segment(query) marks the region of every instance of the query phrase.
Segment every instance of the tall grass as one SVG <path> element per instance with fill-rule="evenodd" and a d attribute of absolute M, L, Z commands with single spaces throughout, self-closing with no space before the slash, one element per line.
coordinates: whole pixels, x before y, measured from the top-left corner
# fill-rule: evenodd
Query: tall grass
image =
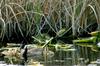
<path fill-rule="evenodd" d="M 76 35 L 78 31 L 79 28 L 81 28 L 86 31 L 88 31 L 84 28 L 86 28 L 93 23 L 91 22 L 97 22 L 98 25 L 100 24 L 99 21 L 100 21 L 99 17 L 100 17 L 99 13 L 100 7 L 100 2 L 97 0 L 58 0 L 60 1 L 56 0 L 1 0 L 0 3 L 0 24 L 1 22 L 0 36 L 3 42 L 5 36 L 9 41 L 11 41 L 15 38 L 20 38 L 20 36 L 25 40 L 27 41 L 26 37 L 31 37 L 33 35 L 37 35 L 41 34 L 41 30 L 45 28 L 49 29 L 45 32 L 52 30 L 55 34 L 64 28 L 67 30 L 65 31 L 66 33 L 68 29 L 72 28 L 72 35 Z M 100 30 L 100 27 L 98 26 L 98 30 Z M 44 27 L 47 25 L 49 27 Z M 12 36 L 17 35 L 14 37 Z"/>

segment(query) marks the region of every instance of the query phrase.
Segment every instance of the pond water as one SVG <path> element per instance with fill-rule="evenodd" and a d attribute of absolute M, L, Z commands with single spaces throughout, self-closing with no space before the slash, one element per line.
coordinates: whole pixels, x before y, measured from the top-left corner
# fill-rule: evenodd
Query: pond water
<path fill-rule="evenodd" d="M 80 46 L 78 45 L 74 45 L 72 46 L 70 47 L 72 48 L 68 48 L 68 45 L 66 49 L 63 45 L 63 49 L 61 48 L 60 47 L 58 51 L 58 49 L 55 51 L 49 50 L 49 52 L 46 48 L 45 52 L 42 48 L 38 48 L 32 49 L 32 53 L 31 54 L 33 55 L 30 55 L 31 50 L 30 52 L 29 50 L 28 62 L 24 64 L 27 66 L 29 65 L 36 66 L 100 66 L 100 59 L 99 61 L 100 57 L 100 52 L 98 51 L 99 52 L 95 51 L 92 51 L 91 47 Z M 21 66 L 23 65 L 19 65 L 20 59 L 17 61 L 19 61 L 18 63 L 14 62 L 13 64 L 13 60 L 11 58 L 7 59 L 5 59 L 2 57 L 0 57 L 0 66 Z M 8 63 L 6 63 L 5 60 L 10 60 L 6 62 Z M 9 53 L 8 51 L 7 55 Z M 43 51 L 44 53 L 41 52 Z M 11 57 L 13 56 L 8 56 Z"/>

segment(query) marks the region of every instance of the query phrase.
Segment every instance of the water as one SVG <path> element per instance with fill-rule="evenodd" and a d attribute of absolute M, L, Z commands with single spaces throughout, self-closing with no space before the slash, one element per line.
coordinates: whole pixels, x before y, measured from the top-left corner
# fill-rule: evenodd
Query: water
<path fill-rule="evenodd" d="M 99 62 L 100 62 L 98 59 L 100 59 L 100 52 L 91 51 L 93 50 L 89 47 L 87 47 L 75 45 L 76 46 L 74 46 L 71 48 L 67 48 L 67 50 L 61 50 L 61 49 L 56 51 L 52 51 L 47 49 L 47 47 L 44 51 L 42 48 L 39 48 L 35 49 L 31 52 L 32 56 L 31 55 L 27 57 L 29 58 L 27 63 L 26 64 L 26 65 L 31 64 L 32 66 L 36 65 L 34 66 L 100 66 Z M 10 63 L 10 65 L 8 65 L 6 62 L 2 61 L 0 62 L 0 66 L 6 66 L 10 66 L 12 65 Z M 20 66 L 17 64 L 12 64 L 14 66 Z M 95 63 L 91 63 L 94 61 L 95 61 Z M 96 62 L 97 60 L 98 62 L 99 63 Z M 29 52 L 28 55 L 30 54 Z"/>

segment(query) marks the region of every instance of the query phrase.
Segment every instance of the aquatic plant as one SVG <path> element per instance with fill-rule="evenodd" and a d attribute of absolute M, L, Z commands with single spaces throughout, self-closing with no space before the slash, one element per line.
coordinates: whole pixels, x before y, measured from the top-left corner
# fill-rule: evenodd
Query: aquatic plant
<path fill-rule="evenodd" d="M 68 43 L 72 43 L 72 40 L 80 37 L 76 35 L 78 35 L 82 34 L 82 36 L 86 35 L 84 33 L 88 34 L 93 31 L 98 30 L 99 32 L 100 28 L 100 12 L 100 1 L 98 0 L 58 0 L 60 1 L 56 0 L 0 0 L 0 43 L 1 41 L 0 46 L 7 43 L 7 42 L 20 43 L 26 43 L 24 44 L 33 43 L 38 43 L 42 45 L 42 46 L 46 46 L 52 43 L 53 44 L 55 44 L 53 47 L 58 47 L 55 49 L 65 49 L 66 51 L 66 48 L 61 46 L 60 44 L 60 48 L 58 44 L 56 45 L 56 43 L 60 42 L 65 44 Z M 94 39 L 89 39 L 85 39 L 90 41 L 94 43 L 95 43 Z M 81 41 L 84 42 L 84 40 Z M 92 48 L 93 50 L 95 49 L 93 48 Z M 43 35 L 44 33 L 44 37 Z M 32 37 L 33 35 L 33 39 Z M 87 40 L 86 42 L 88 42 Z M 47 36 L 48 35 L 50 36 Z"/>

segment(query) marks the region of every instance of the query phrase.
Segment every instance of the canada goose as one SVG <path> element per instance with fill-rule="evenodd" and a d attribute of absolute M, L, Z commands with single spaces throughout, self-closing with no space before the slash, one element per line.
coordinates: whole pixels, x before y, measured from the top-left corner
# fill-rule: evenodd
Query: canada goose
<path fill-rule="evenodd" d="M 20 64 L 24 65 L 25 63 L 26 61 L 27 63 L 27 46 L 26 48 L 25 44 L 22 44 L 20 48 L 21 52 L 20 51 L 21 57 L 21 63 Z"/>
<path fill-rule="evenodd" d="M 35 48 L 32 48 L 28 49 L 27 53 L 29 53 L 27 55 L 29 59 L 32 58 L 30 59 L 39 60 L 43 60 L 45 55 L 46 57 L 47 55 L 48 59 L 49 59 L 53 57 L 54 56 L 54 52 L 49 50 L 48 48 L 44 48 L 39 47 Z"/>

